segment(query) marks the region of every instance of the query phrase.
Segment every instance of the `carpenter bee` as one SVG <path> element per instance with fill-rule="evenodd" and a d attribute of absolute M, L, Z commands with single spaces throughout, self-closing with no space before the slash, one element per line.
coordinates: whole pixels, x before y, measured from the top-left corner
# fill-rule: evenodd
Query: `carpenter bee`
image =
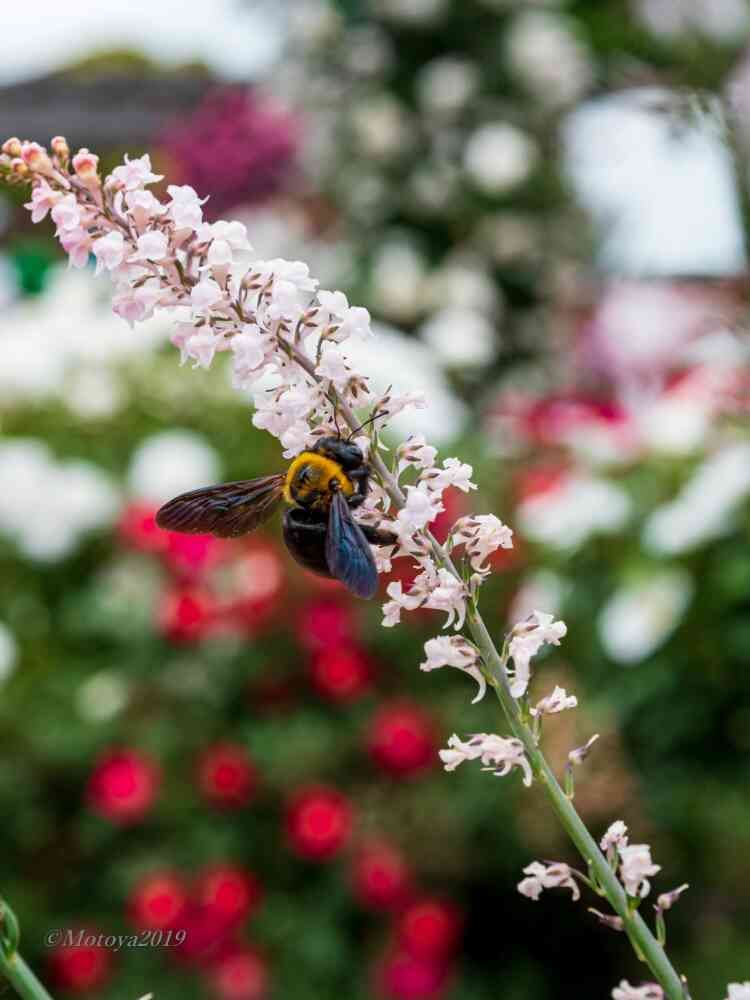
<path fill-rule="evenodd" d="M 377 571 L 370 544 L 383 545 L 393 544 L 397 539 L 393 533 L 355 522 L 351 512 L 364 502 L 369 488 L 370 469 L 358 445 L 338 437 L 322 437 L 312 448 L 298 455 L 284 473 L 207 487 L 182 494 L 161 507 L 155 520 L 162 529 L 188 533 L 210 533 L 223 538 L 236 537 L 251 531 L 267 520 L 283 500 L 290 505 L 283 517 L 283 534 L 286 545 L 294 559 L 313 572 L 340 580 L 355 596 L 372 599 L 377 589 Z"/>

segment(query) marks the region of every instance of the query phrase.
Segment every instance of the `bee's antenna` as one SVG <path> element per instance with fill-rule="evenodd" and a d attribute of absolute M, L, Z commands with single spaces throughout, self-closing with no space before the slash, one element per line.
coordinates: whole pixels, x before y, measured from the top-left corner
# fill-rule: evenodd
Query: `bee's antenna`
<path fill-rule="evenodd" d="M 361 424 L 349 434 L 347 441 L 350 441 L 354 435 L 358 433 L 369 424 L 373 423 L 380 417 L 385 415 L 387 411 L 383 410 L 384 411 L 377 411 L 370 416 L 366 421 Z"/>
<path fill-rule="evenodd" d="M 328 399 L 331 404 L 333 413 L 333 419 L 338 438 L 341 438 L 341 430 L 338 423 L 338 416 L 336 404 L 334 400 L 329 395 Z"/>

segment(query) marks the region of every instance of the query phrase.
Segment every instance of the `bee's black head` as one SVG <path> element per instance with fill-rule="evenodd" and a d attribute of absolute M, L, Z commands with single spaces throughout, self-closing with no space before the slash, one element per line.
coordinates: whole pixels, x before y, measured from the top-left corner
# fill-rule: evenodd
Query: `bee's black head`
<path fill-rule="evenodd" d="M 364 455 L 358 446 L 341 438 L 331 436 L 321 438 L 311 450 L 335 461 L 346 471 L 350 471 L 360 468 L 364 463 Z"/>

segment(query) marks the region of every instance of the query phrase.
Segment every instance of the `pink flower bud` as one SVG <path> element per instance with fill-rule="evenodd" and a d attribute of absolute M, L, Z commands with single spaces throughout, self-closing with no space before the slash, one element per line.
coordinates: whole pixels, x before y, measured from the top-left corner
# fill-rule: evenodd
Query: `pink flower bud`
<path fill-rule="evenodd" d="M 73 158 L 72 162 L 74 170 L 79 179 L 88 186 L 92 181 L 98 185 L 98 169 L 99 157 L 91 153 L 87 148 L 81 148 Z"/>
<path fill-rule="evenodd" d="M 10 167 L 13 174 L 18 177 L 27 177 L 29 173 L 29 168 L 23 160 L 19 158 L 14 158 L 11 162 Z"/>
<path fill-rule="evenodd" d="M 59 158 L 63 160 L 67 160 L 70 154 L 70 150 L 66 139 L 62 136 L 56 136 L 50 141 L 50 146 L 54 154 Z"/>
<path fill-rule="evenodd" d="M 24 162 L 31 171 L 46 174 L 51 174 L 53 170 L 53 166 L 46 149 L 37 143 L 33 142 L 22 143 L 21 156 Z"/>
<path fill-rule="evenodd" d="M 2 152 L 12 157 L 21 157 L 22 147 L 20 140 L 16 137 L 12 137 L 5 141 L 2 147 Z"/>

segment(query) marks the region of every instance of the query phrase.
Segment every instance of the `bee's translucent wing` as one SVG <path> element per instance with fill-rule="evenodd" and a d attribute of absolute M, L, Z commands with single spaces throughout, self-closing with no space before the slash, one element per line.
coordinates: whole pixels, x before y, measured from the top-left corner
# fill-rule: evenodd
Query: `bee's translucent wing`
<path fill-rule="evenodd" d="M 371 598 L 375 595 L 378 585 L 378 574 L 370 546 L 360 526 L 356 523 L 344 498 L 339 492 L 334 492 L 332 499 L 329 516 L 325 551 L 327 564 L 332 576 L 341 582 L 356 596 L 367 599 Z"/>
<path fill-rule="evenodd" d="M 254 479 L 211 486 L 184 493 L 162 506 L 156 516 L 156 523 L 163 529 L 187 533 L 210 533 L 223 538 L 237 537 L 255 529 L 272 514 L 281 500 L 285 478 L 283 473 Z"/>

